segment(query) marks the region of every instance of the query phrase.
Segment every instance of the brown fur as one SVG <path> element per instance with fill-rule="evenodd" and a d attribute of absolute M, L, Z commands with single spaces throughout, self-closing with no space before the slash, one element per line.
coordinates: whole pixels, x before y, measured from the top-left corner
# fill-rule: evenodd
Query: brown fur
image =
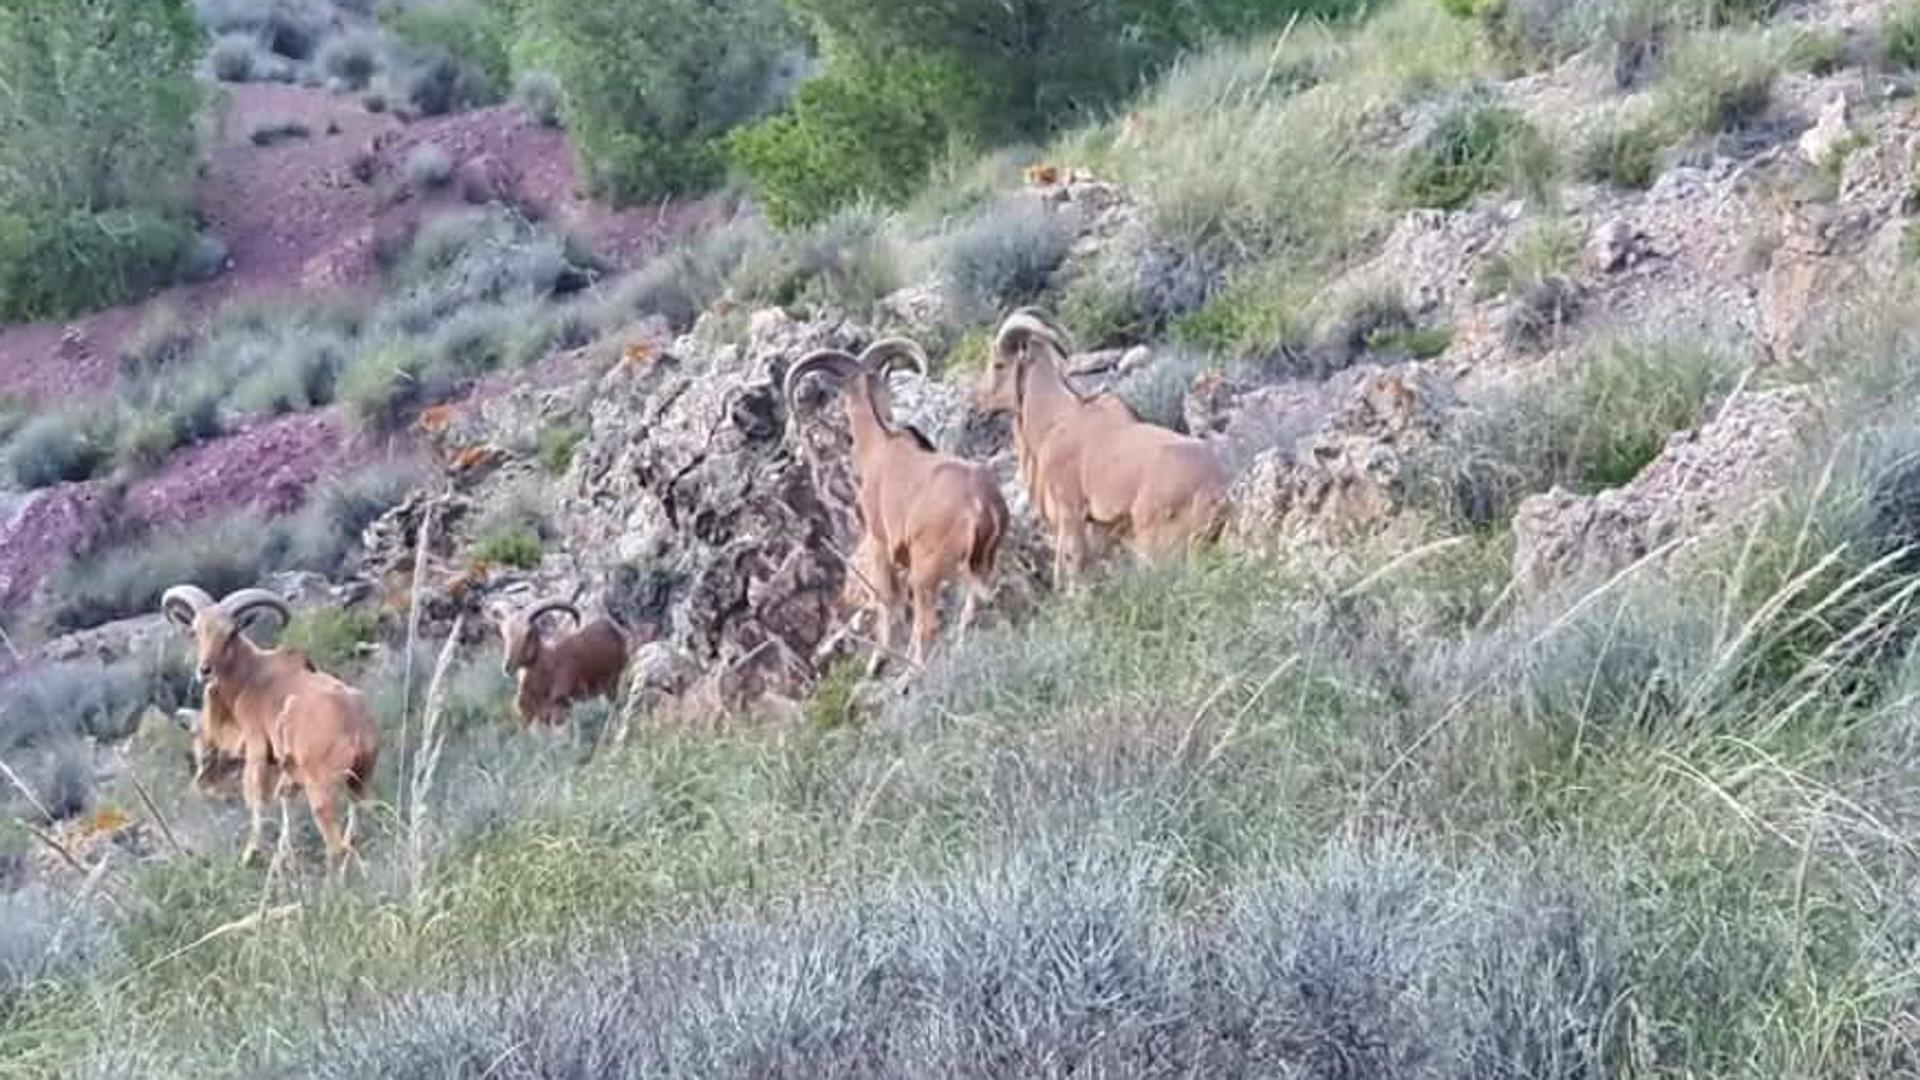
<path fill-rule="evenodd" d="M 1036 509 L 1055 537 L 1054 583 L 1063 586 L 1083 574 L 1091 541 L 1089 529 L 1117 539 L 1140 557 L 1157 561 L 1218 538 L 1230 510 L 1227 472 L 1205 443 L 1143 421 L 1115 395 L 1082 396 L 1072 389 L 1062 373 L 1068 354 L 1058 333 L 1031 312 L 1017 312 L 1003 324 L 975 400 L 985 411 L 1013 413 L 1021 476 Z"/>
<path fill-rule="evenodd" d="M 785 387 L 791 413 L 797 384 L 815 370 L 830 370 L 847 379 L 846 404 L 863 534 L 850 568 L 878 623 L 879 644 L 868 669 L 876 673 L 891 651 L 903 583 L 914 612 L 910 662 L 923 665 L 938 630 L 940 598 L 951 580 L 964 576 L 969 584 L 958 631 L 962 639 L 976 616 L 979 603 L 991 597 L 999 549 L 1011 517 L 991 471 L 980 465 L 937 452 L 921 433 L 892 423 L 885 384 L 892 361 L 904 357 L 925 369 L 917 346 L 895 339 L 874 344 L 860 359 L 830 349 L 809 355 L 790 370 Z"/>
<path fill-rule="evenodd" d="M 614 702 L 629 658 L 626 637 L 609 619 L 600 618 L 582 625 L 579 611 L 569 604 L 550 601 L 498 619 L 503 643 L 503 669 L 518 680 L 515 709 L 526 726 L 556 726 L 565 721 L 567 708 L 577 702 L 599 696 Z M 579 628 L 573 633 L 548 641 L 538 625 L 539 618 L 552 610 L 571 614 Z"/>
<path fill-rule="evenodd" d="M 195 781 L 205 792 L 217 783 L 220 763 L 234 758 L 243 762 L 243 791 L 252 821 L 243 860 L 250 861 L 261 853 L 264 813 L 269 779 L 282 803 L 293 787 L 303 790 L 336 867 L 351 853 L 351 827 L 340 823 L 337 791 L 343 785 L 352 799 L 364 798 L 378 760 L 378 727 L 360 692 L 328 674 L 315 670 L 306 656 L 296 651 L 260 649 L 241 634 L 240 617 L 255 606 L 270 606 L 285 619 L 286 607 L 276 599 L 260 605 L 249 600 L 264 596 L 257 590 L 243 590 L 214 605 L 198 588 L 178 587 L 168 592 L 162 610 L 192 633 L 204 692 L 201 714 L 194 733 Z"/>

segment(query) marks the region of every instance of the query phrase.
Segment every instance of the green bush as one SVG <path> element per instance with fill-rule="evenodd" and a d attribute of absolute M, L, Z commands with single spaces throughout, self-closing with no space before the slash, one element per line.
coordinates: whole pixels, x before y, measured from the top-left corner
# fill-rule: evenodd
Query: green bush
<path fill-rule="evenodd" d="M 1920 4 L 1906 3 L 1891 11 L 1884 17 L 1880 29 L 1880 52 L 1885 61 L 1891 65 L 1908 70 L 1920 70 Z"/>
<path fill-rule="evenodd" d="M 1037 298 L 1067 255 L 1078 229 L 1070 216 L 1031 197 L 1017 196 L 982 211 L 945 241 L 941 254 L 941 275 L 960 311 L 988 317 Z"/>
<path fill-rule="evenodd" d="M 472 550 L 473 557 L 481 562 L 532 570 L 539 565 L 542 555 L 542 544 L 537 532 L 530 528 L 515 527 L 489 533 L 478 540 Z"/>
<path fill-rule="evenodd" d="M 1667 139 L 1655 117 L 1648 116 L 1635 119 L 1616 118 L 1606 123 L 1584 146 L 1579 156 L 1579 171 L 1584 178 L 1628 189 L 1641 190 L 1650 186 L 1658 174 L 1661 155 L 1666 150 Z"/>
<path fill-rule="evenodd" d="M 618 201 L 644 200 L 704 188 L 718 180 L 724 171 L 726 133 L 766 109 L 774 64 L 793 38 L 786 18 L 774 0 L 527 0 L 530 14 L 550 40 L 552 67 L 566 89 L 569 126 L 594 191 Z"/>
<path fill-rule="evenodd" d="M 63 210 L 50 206 L 0 208 L 0 319 L 23 320 L 57 317 L 100 306 L 152 290 L 175 279 L 194 234 L 183 217 L 160 211 L 132 209 L 105 211 Z"/>
<path fill-rule="evenodd" d="M 0 97 L 0 229 L 0 321 L 54 317 L 119 299 L 161 283 L 176 273 L 189 235 L 184 216 L 195 150 L 193 122 L 200 98 L 193 74 L 202 42 L 184 0 L 129 4 L 111 0 L 16 0 L 0 11 L 0 67 L 7 89 Z"/>
<path fill-rule="evenodd" d="M 512 80 L 505 34 L 509 28 L 498 4 L 461 0 L 445 3 L 413 5 L 397 8 L 383 17 L 382 22 L 389 32 L 409 49 L 429 61 L 448 60 L 477 76 L 476 104 L 502 101 Z"/>
<path fill-rule="evenodd" d="M 544 429 L 539 436 L 537 457 L 548 472 L 555 476 L 564 475 L 570 467 L 576 450 L 587 434 L 585 428 L 569 425 L 562 425 Z"/>
<path fill-rule="evenodd" d="M 375 641 L 378 619 L 372 612 L 353 608 L 323 607 L 300 613 L 279 638 L 283 646 L 304 652 L 313 663 L 322 669 L 337 673 L 360 660 L 363 647 Z"/>
<path fill-rule="evenodd" d="M 1552 149 L 1522 116 L 1505 107 L 1483 103 L 1468 103 L 1448 112 L 1402 163 L 1397 182 L 1398 197 L 1404 205 L 1448 209 L 1461 208 L 1481 193 L 1506 188 L 1534 194 L 1543 190 L 1555 171 Z"/>
<path fill-rule="evenodd" d="M 1768 36 L 1749 33 L 1724 35 L 1702 35 L 1676 49 L 1658 96 L 1657 112 L 1677 136 L 1709 136 L 1744 129 L 1760 118 L 1771 104 L 1773 83 L 1787 60 L 1782 41 Z"/>
<path fill-rule="evenodd" d="M 786 111 L 733 133 L 729 143 L 734 161 L 752 184 L 772 220 L 782 227 L 818 222 L 846 203 L 869 201 L 890 207 L 903 204 L 921 185 L 934 164 L 988 126 L 989 95 L 978 78 L 956 62 L 945 58 L 907 57 L 879 60 L 855 55 L 803 84 Z"/>
<path fill-rule="evenodd" d="M 31 489 L 90 479 L 111 461 L 114 435 L 107 416 L 100 412 L 81 409 L 44 414 L 24 423 L 8 442 L 6 449 L 7 465 L 20 487 Z"/>
<path fill-rule="evenodd" d="M 527 114 L 543 127 L 558 128 L 563 126 L 565 100 L 563 87 L 558 78 L 551 73 L 540 71 L 522 73 L 516 80 L 513 93 L 514 100 Z"/>

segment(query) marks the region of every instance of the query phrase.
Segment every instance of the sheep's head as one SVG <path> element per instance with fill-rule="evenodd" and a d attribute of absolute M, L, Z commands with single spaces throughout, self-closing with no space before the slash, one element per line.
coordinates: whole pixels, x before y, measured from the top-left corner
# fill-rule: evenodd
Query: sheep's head
<path fill-rule="evenodd" d="M 1021 403 L 1022 375 L 1026 365 L 1036 362 L 1052 362 L 1051 356 L 1065 357 L 1068 352 L 1064 337 L 1038 313 L 1030 309 L 1022 309 L 1009 316 L 1002 326 L 990 351 L 986 367 L 976 388 L 975 407 L 990 414 L 1018 411 Z"/>
<path fill-rule="evenodd" d="M 864 396 L 864 401 L 855 400 L 852 407 L 868 406 L 882 428 L 889 433 L 908 432 L 925 447 L 929 445 L 924 435 L 910 427 L 903 429 L 893 418 L 888 381 L 895 369 L 907 368 L 924 377 L 927 369 L 926 356 L 918 345 L 904 338 L 887 338 L 872 344 L 858 357 L 837 349 L 822 349 L 806 355 L 788 370 L 783 389 L 790 414 L 798 414 L 796 392 L 803 381 L 817 373 L 828 373 L 846 382 L 855 394 Z"/>
<path fill-rule="evenodd" d="M 291 620 L 291 611 L 285 601 L 270 591 L 256 588 L 236 591 L 216 603 L 204 590 L 192 585 L 179 585 L 167 590 L 162 599 L 162 611 L 171 620 L 193 635 L 197 659 L 197 675 L 207 692 L 212 692 L 225 672 L 230 671 L 236 652 L 252 647 L 242 639 L 242 631 L 258 613 L 271 612 L 284 625 Z"/>
<path fill-rule="evenodd" d="M 554 612 L 561 612 L 571 616 L 576 626 L 582 623 L 582 615 L 574 605 L 565 600 L 551 599 L 536 604 L 521 612 L 506 613 L 497 617 L 503 645 L 502 667 L 505 674 L 511 677 L 519 671 L 531 666 L 537 661 L 542 645 L 538 622 L 544 615 Z"/>

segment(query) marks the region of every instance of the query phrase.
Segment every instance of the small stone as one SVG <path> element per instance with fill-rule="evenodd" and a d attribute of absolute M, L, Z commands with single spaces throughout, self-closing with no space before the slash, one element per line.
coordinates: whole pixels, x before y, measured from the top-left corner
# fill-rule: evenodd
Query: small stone
<path fill-rule="evenodd" d="M 1135 346 L 1124 353 L 1119 362 L 1119 370 L 1122 375 L 1129 375 L 1144 369 L 1152 363 L 1153 359 L 1152 350 L 1145 346 Z"/>
<path fill-rule="evenodd" d="M 1598 227 L 1589 239 L 1586 250 L 1587 261 L 1594 270 L 1603 273 L 1614 273 L 1629 268 L 1643 256 L 1645 237 L 1624 219 L 1615 218 Z"/>

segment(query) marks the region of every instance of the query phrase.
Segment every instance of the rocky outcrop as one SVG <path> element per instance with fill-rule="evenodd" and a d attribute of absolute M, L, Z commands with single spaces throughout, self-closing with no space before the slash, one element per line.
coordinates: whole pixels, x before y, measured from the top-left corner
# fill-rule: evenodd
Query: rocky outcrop
<path fill-rule="evenodd" d="M 1701 429 L 1674 435 L 1661 455 L 1628 485 L 1592 496 L 1581 496 L 1559 489 L 1522 501 L 1514 520 L 1514 575 L 1521 587 L 1538 592 L 1565 581 L 1600 581 L 1672 542 L 1747 522 L 1763 502 L 1763 496 L 1798 447 L 1797 436 L 1815 412 L 1815 398 L 1803 388 L 1737 393 Z"/>
<path fill-rule="evenodd" d="M 1221 390 L 1217 379 L 1199 389 L 1190 402 L 1189 426 L 1223 444 L 1230 460 L 1260 446 L 1236 486 L 1233 531 L 1242 541 L 1258 548 L 1304 534 L 1335 542 L 1366 534 L 1393 519 L 1405 502 L 1405 477 L 1410 451 L 1437 435 L 1455 401 L 1449 381 L 1412 366 L 1391 369 L 1369 366 L 1350 370 L 1324 384 L 1293 382 L 1258 388 L 1236 396 Z"/>

